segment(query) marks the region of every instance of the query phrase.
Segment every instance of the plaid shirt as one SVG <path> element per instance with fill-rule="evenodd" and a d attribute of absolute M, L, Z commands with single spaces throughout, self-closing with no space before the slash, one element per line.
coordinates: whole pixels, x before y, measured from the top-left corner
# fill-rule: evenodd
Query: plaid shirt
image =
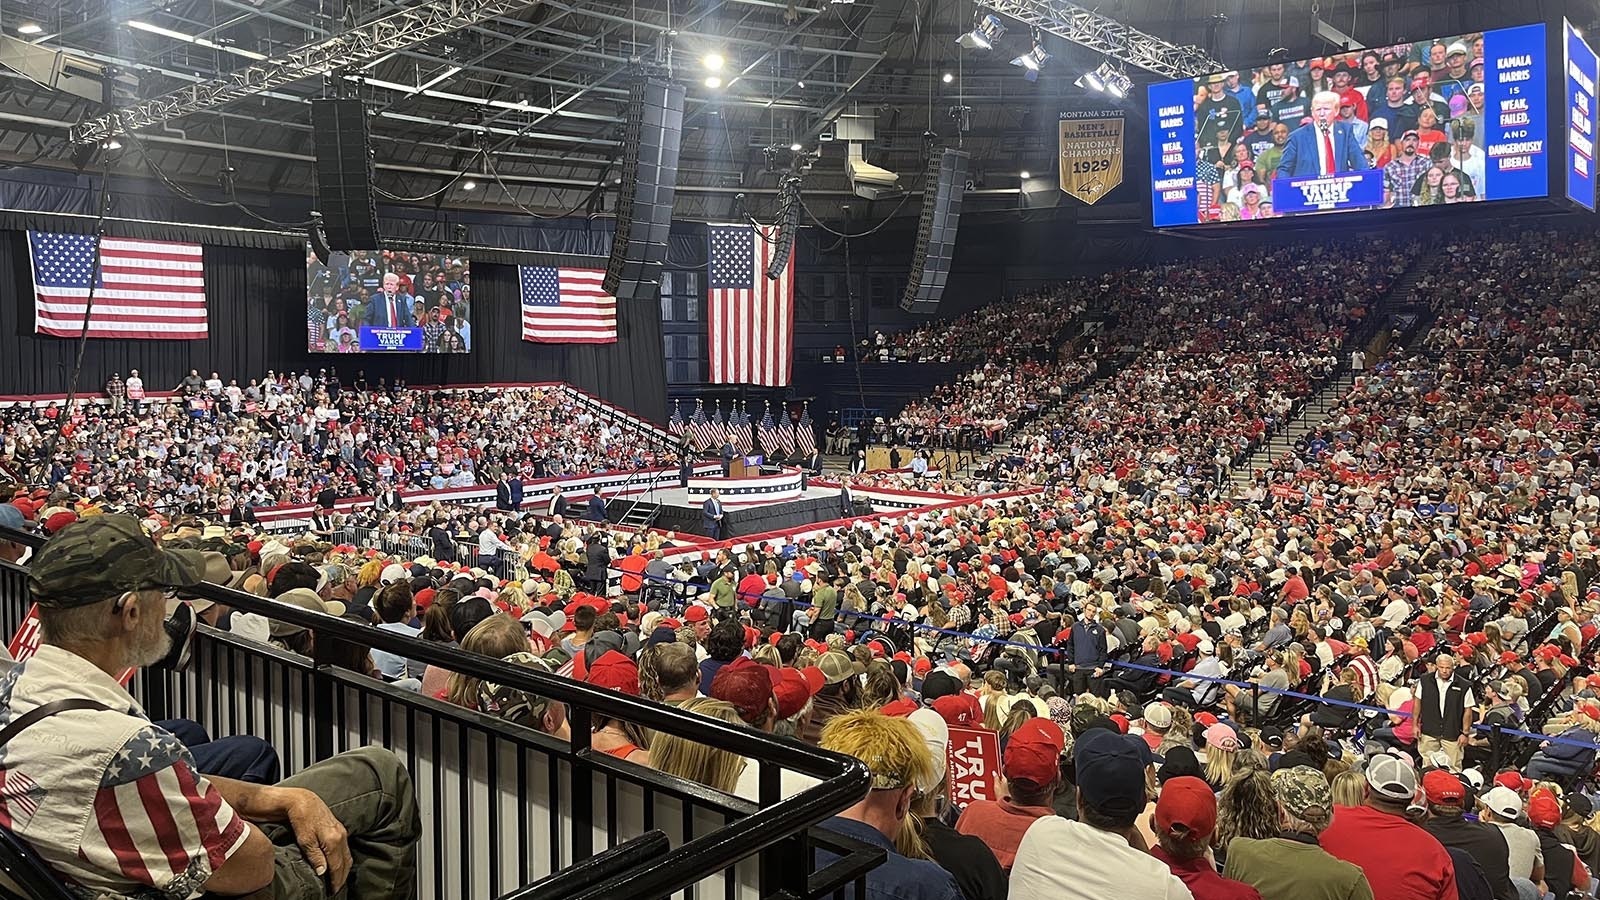
<path fill-rule="evenodd" d="M 1418 178 L 1430 168 L 1433 163 L 1429 157 L 1417 155 L 1409 162 L 1400 157 L 1395 158 L 1384 168 L 1385 192 L 1392 207 L 1408 207 L 1413 205 L 1415 197 L 1414 188 Z"/>
<path fill-rule="evenodd" d="M 988 607 L 987 614 L 998 638 L 1007 638 L 1015 631 L 1005 607 L 992 604 Z"/>
<path fill-rule="evenodd" d="M 966 603 L 958 603 L 951 606 L 949 610 L 949 628 L 957 630 L 962 629 L 972 621 L 971 611 Z"/>

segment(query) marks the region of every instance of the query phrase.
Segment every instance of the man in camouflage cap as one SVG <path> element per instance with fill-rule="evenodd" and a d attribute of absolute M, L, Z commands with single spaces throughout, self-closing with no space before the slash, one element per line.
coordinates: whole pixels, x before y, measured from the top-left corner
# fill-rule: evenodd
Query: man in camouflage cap
<path fill-rule="evenodd" d="M 202 773 L 191 750 L 172 732 L 150 721 L 117 679 L 124 670 L 162 660 L 172 644 L 166 630 L 169 592 L 229 577 L 221 554 L 159 548 L 131 517 L 97 516 L 66 525 L 33 555 L 28 582 L 39 607 L 41 642 L 36 654 L 0 678 L 0 725 L 14 729 L 2 750 L 7 782 L 29 784 L 29 804 L 11 803 L 10 831 L 29 844 L 54 873 L 86 895 L 189 897 L 205 892 L 235 896 L 265 890 L 280 898 L 326 898 L 348 888 L 352 896 L 410 897 L 415 881 L 414 843 L 421 828 L 409 778 L 393 753 L 370 747 L 328 759 L 277 785 L 258 785 Z"/>

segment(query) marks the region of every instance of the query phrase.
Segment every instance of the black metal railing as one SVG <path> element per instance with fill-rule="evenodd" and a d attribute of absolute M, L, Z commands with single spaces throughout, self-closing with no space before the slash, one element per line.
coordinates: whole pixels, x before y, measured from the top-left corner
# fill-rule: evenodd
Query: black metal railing
<path fill-rule="evenodd" d="M 572 886 L 585 898 L 653 898 L 679 894 L 687 900 L 756 900 L 780 891 L 810 898 L 814 849 L 823 846 L 846 861 L 844 882 L 860 879 L 883 859 L 883 851 L 813 826 L 859 800 L 868 790 L 869 773 L 859 760 L 439 644 L 423 641 L 211 585 L 202 585 L 192 593 L 243 612 L 313 629 L 320 641 L 347 641 L 522 690 L 567 705 L 572 737 L 562 740 L 371 678 L 202 626 L 195 637 L 190 666 L 181 671 L 143 670 L 130 687 L 152 718 L 192 718 L 214 735 L 255 734 L 275 745 L 288 775 L 339 752 L 375 743 L 394 752 L 409 766 L 424 824 L 418 855 L 420 897 L 427 900 L 515 895 L 594 856 L 659 829 L 673 848 L 631 868 L 619 865 L 605 881 Z M 592 750 L 589 726 L 598 718 L 618 719 L 737 752 L 759 767 L 759 804 L 733 797 Z M 0 562 L 0 626 L 15 629 L 31 605 L 24 567 Z M 817 778 L 817 785 L 786 799 L 780 795 L 781 768 Z M 40 538 L 0 528 L 0 539 L 38 545 Z"/>

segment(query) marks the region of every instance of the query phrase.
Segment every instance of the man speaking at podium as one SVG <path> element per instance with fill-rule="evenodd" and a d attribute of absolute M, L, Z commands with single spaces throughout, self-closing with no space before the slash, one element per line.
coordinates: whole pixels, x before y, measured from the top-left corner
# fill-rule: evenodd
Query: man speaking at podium
<path fill-rule="evenodd" d="M 1368 169 L 1368 164 L 1350 123 L 1338 120 L 1340 94 L 1325 90 L 1314 95 L 1311 101 L 1311 121 L 1292 132 L 1283 148 L 1276 174 L 1279 179 L 1301 176 L 1330 175 Z"/>

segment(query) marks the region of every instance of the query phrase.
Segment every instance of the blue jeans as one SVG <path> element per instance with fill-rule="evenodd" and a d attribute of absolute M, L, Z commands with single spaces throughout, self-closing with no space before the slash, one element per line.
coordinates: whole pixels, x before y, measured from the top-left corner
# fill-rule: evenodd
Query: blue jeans
<path fill-rule="evenodd" d="M 267 741 L 251 736 L 237 736 L 211 739 L 202 726 L 190 720 L 178 719 L 160 721 L 153 724 L 172 733 L 188 748 L 200 773 L 257 784 L 270 785 L 279 782 L 281 774 L 280 763 L 274 748 Z"/>
<path fill-rule="evenodd" d="M 1563 781 L 1577 772 L 1579 767 L 1577 763 L 1545 757 L 1542 753 L 1536 753 L 1526 766 L 1525 771 L 1527 777 L 1536 780 Z"/>

